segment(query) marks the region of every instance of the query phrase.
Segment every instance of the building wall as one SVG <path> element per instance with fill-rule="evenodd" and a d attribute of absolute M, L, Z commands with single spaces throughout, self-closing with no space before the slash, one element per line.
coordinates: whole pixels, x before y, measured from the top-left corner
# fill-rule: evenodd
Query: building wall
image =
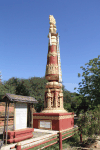
<path fill-rule="evenodd" d="M 5 103 L 4 102 L 0 102 L 0 127 L 4 125 L 5 111 Z M 8 125 L 13 125 L 14 111 L 14 104 L 12 103 L 10 103 L 9 108 L 9 116 L 10 120 L 8 121 Z M 33 106 L 33 113 L 36 113 L 36 111 Z"/>

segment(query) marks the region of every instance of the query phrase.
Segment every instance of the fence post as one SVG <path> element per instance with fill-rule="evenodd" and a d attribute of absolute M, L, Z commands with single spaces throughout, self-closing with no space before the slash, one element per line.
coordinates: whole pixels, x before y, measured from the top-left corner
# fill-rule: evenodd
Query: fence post
<path fill-rule="evenodd" d="M 59 132 L 59 150 L 62 150 L 62 134 L 63 133 Z"/>
<path fill-rule="evenodd" d="M 16 150 L 21 150 L 21 144 L 19 143 L 17 143 L 16 148 Z"/>

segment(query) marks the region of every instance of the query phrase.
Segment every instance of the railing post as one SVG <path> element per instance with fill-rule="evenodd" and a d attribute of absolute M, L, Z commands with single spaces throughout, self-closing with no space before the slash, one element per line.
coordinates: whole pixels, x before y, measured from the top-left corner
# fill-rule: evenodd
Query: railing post
<path fill-rule="evenodd" d="M 16 150 L 21 150 L 21 144 L 18 142 L 16 146 Z"/>
<path fill-rule="evenodd" d="M 62 150 L 62 134 L 63 133 L 59 132 L 59 150 Z"/>

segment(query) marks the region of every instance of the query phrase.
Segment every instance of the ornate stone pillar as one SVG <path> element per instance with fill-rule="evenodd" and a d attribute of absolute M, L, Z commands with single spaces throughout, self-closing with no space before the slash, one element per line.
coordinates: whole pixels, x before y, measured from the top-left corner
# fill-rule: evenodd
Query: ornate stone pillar
<path fill-rule="evenodd" d="M 67 112 L 63 107 L 63 94 L 61 90 L 62 88 L 62 83 L 61 85 L 62 79 L 61 67 L 60 58 L 59 41 L 59 36 L 57 32 L 56 34 L 56 23 L 55 19 L 51 14 L 49 17 L 50 22 L 49 35 L 48 34 L 49 40 L 48 50 L 47 61 L 45 77 L 48 81 L 46 84 L 46 88 L 44 104 L 44 110 L 41 112 L 50 113 L 54 113 Z M 48 88 L 48 93 L 47 91 Z"/>

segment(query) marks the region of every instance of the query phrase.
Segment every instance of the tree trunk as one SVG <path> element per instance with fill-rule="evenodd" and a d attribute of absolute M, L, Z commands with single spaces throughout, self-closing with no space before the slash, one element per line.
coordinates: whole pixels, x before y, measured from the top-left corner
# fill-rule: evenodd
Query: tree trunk
<path fill-rule="evenodd" d="M 81 131 L 80 138 L 80 143 L 82 143 L 82 133 Z"/>

